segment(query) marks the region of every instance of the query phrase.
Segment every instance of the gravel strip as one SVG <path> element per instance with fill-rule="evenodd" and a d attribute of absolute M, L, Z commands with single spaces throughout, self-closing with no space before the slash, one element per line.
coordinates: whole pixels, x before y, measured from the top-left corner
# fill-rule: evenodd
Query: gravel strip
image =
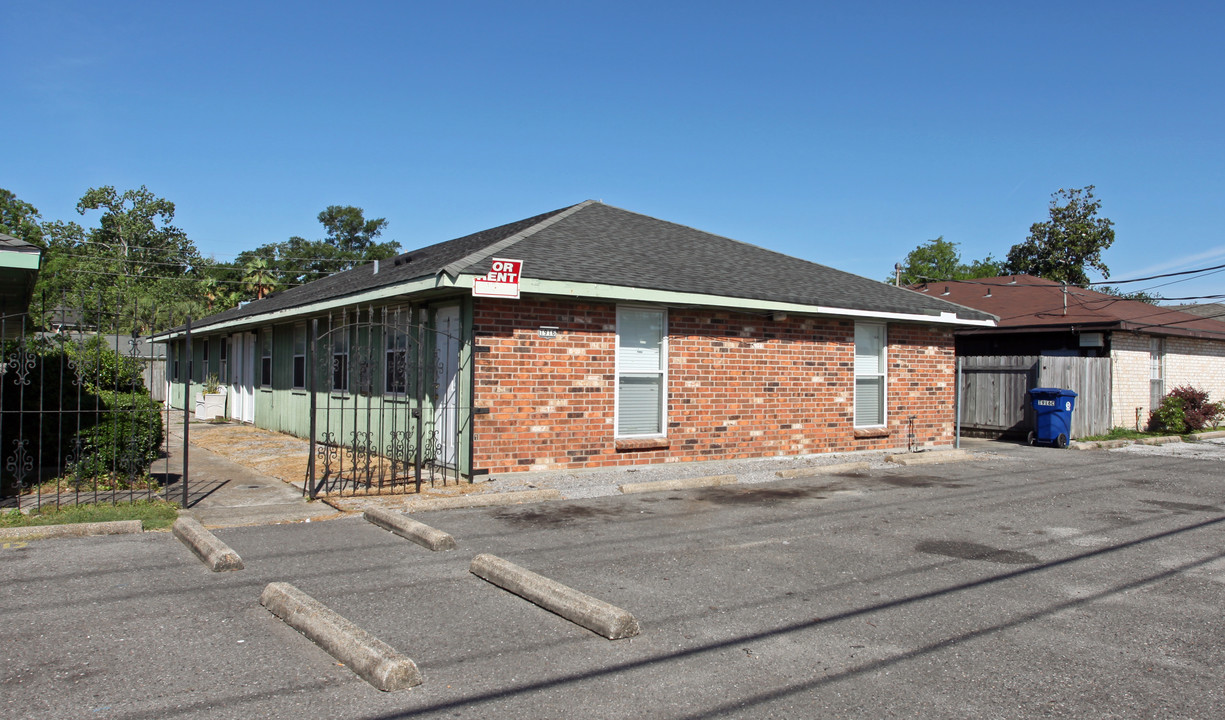
<path fill-rule="evenodd" d="M 638 483 L 720 475 L 736 475 L 740 484 L 756 484 L 777 481 L 779 471 L 852 462 L 869 462 L 871 469 L 896 469 L 897 465 L 884 461 L 887 455 L 896 454 L 897 450 L 864 452 L 828 453 L 797 457 L 760 458 L 679 463 L 662 463 L 653 465 L 567 471 L 547 471 L 495 474 L 477 483 L 489 486 L 485 492 L 505 492 L 537 488 L 555 488 L 567 499 L 575 499 L 619 495 L 618 486 L 625 483 Z"/>

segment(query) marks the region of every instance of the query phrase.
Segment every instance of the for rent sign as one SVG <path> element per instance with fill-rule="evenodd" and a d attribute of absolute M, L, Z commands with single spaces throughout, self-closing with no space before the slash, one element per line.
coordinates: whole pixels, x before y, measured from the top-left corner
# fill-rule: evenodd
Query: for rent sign
<path fill-rule="evenodd" d="M 475 279 L 473 283 L 473 296 L 498 297 L 518 299 L 520 295 L 519 286 L 522 265 L 522 261 L 516 260 L 493 258 L 491 269 L 485 276 Z"/>

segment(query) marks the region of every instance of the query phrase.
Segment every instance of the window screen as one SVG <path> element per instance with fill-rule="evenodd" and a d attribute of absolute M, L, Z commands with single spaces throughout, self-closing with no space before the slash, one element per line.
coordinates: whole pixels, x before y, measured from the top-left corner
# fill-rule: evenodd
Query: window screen
<path fill-rule="evenodd" d="M 618 381 L 617 434 L 622 436 L 662 434 L 664 430 L 666 352 L 665 335 L 665 315 L 663 310 L 626 308 L 619 308 L 617 360 Z"/>
<path fill-rule="evenodd" d="M 884 324 L 856 323 L 855 330 L 855 381 L 854 422 L 855 426 L 866 426 L 883 425 L 885 421 L 886 364 L 885 359 L 886 335 Z"/>

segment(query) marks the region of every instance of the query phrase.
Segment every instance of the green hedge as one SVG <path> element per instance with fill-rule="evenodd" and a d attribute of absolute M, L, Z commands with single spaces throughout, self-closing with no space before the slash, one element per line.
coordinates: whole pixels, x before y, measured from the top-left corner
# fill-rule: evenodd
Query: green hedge
<path fill-rule="evenodd" d="M 143 475 L 150 464 L 158 457 L 164 434 L 160 405 L 146 394 L 109 392 L 98 393 L 104 408 L 101 421 L 77 434 L 76 440 L 79 445 L 79 459 L 72 465 L 72 472 L 78 479 L 95 478 L 113 475 L 126 476 Z"/>

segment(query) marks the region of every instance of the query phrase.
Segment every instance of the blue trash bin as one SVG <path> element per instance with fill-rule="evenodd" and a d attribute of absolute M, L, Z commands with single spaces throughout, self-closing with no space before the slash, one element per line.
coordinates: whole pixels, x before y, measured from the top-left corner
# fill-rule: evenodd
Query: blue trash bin
<path fill-rule="evenodd" d="M 1035 430 L 1030 432 L 1028 438 L 1031 445 L 1037 442 L 1063 448 L 1068 447 L 1071 423 L 1077 393 L 1071 390 L 1055 388 L 1035 388 L 1030 391 L 1031 405 L 1035 413 Z"/>

